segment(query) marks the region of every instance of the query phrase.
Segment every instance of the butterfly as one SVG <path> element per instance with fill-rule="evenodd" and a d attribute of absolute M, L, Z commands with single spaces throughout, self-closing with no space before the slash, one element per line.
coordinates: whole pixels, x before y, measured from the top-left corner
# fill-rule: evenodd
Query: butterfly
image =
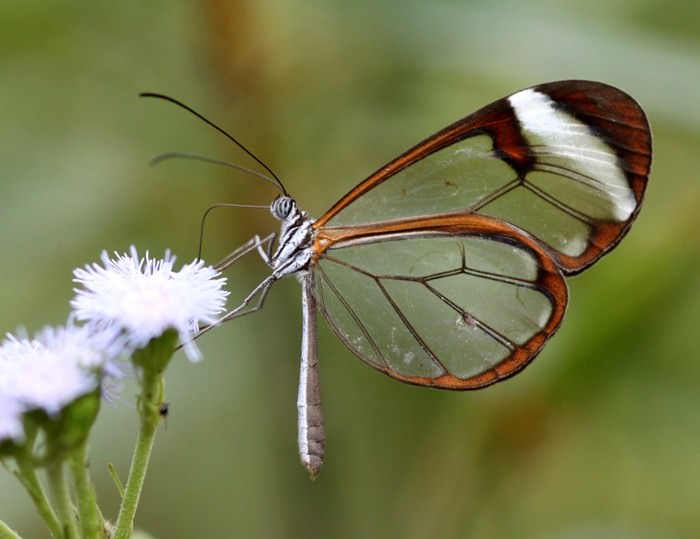
<path fill-rule="evenodd" d="M 596 81 L 568 80 L 535 85 L 498 100 L 435 133 L 362 180 L 316 221 L 301 209 L 271 170 L 228 134 L 183 104 L 176 102 L 228 136 L 269 172 L 282 193 L 269 206 L 272 215 L 281 222 L 280 233 L 263 239 L 256 236 L 219 265 L 225 267 L 246 253 L 256 249 L 272 271 L 223 321 L 259 310 L 272 284 L 285 276 L 296 275 L 302 286 L 302 334 L 300 379 L 298 399 L 299 451 L 302 463 L 314 477 L 322 465 L 326 445 L 319 394 L 316 310 L 320 311 L 337 337 L 362 361 L 397 380 L 415 385 L 452 390 L 478 389 L 503 380 L 527 367 L 560 326 L 568 303 L 566 277 L 583 271 L 615 247 L 628 231 L 641 207 L 651 163 L 651 132 L 644 112 L 633 98 L 616 88 Z"/>

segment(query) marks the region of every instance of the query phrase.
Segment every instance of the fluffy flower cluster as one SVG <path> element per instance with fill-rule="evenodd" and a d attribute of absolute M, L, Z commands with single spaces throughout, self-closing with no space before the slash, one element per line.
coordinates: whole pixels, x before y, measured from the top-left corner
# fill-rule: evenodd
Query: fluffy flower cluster
<path fill-rule="evenodd" d="M 5 440 L 21 441 L 23 437 L 22 415 L 30 411 L 42 410 L 51 417 L 76 399 L 110 383 L 122 371 L 116 358 L 133 353 L 170 329 L 176 330 L 187 356 L 192 360 L 199 359 L 200 354 L 193 341 L 200 323 L 213 324 L 224 310 L 227 293 L 223 288 L 226 281 L 212 268 L 197 260 L 178 271 L 172 270 L 176 258 L 167 251 L 163 259 L 141 258 L 133 246 L 129 255 L 123 254 L 110 259 L 106 252 L 101 255 L 102 265 L 94 264 L 74 270 L 74 281 L 80 285 L 71 304 L 74 310 L 66 327 L 46 328 L 34 337 L 8 335 L 0 345 L 0 443 Z M 72 319 L 84 323 L 77 326 Z"/>
<path fill-rule="evenodd" d="M 106 333 L 95 334 L 86 326 L 79 327 L 70 323 L 64 327 L 46 328 L 32 339 L 25 336 L 8 335 L 0 345 L 0 441 L 8 439 L 19 441 L 23 439 L 22 414 L 40 409 L 50 416 L 54 416 L 65 406 L 80 397 L 94 391 L 99 387 L 104 376 L 115 372 L 114 367 L 109 365 L 110 344 Z"/>
<path fill-rule="evenodd" d="M 116 255 L 116 259 L 110 259 L 105 251 L 101 255 L 103 266 L 93 264 L 74 271 L 74 280 L 84 288 L 76 290 L 76 296 L 71 303 L 78 320 L 89 322 L 100 328 L 118 328 L 125 337 L 125 346 L 131 350 L 144 347 L 152 338 L 160 336 L 168 329 L 175 329 L 190 360 L 199 360 L 200 354 L 192 339 L 197 332 L 200 323 L 213 324 L 225 309 L 225 303 L 228 292 L 223 290 L 226 280 L 215 270 L 199 260 L 186 265 L 178 272 L 172 271 L 175 259 L 168 251 L 162 260 L 139 256 L 133 246 L 129 255 Z"/>

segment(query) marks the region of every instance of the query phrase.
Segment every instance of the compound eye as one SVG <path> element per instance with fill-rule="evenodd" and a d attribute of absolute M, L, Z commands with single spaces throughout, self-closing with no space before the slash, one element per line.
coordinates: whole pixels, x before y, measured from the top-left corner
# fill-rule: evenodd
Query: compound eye
<path fill-rule="evenodd" d="M 285 196 L 280 196 L 275 199 L 270 206 L 270 210 L 272 214 L 275 218 L 279 220 L 283 220 L 289 216 L 294 206 L 294 201 L 291 197 Z"/>

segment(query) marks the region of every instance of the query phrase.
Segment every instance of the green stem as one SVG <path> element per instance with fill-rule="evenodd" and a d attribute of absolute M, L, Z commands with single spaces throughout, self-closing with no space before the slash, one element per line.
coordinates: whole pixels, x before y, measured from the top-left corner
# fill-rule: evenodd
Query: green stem
<path fill-rule="evenodd" d="M 52 462 L 47 465 L 47 474 L 49 485 L 57 507 L 63 533 L 60 537 L 67 539 L 76 539 L 79 537 L 77 529 L 77 524 L 64 470 L 63 460 L 58 462 Z"/>
<path fill-rule="evenodd" d="M 21 537 L 4 522 L 5 521 L 0 520 L 0 539 L 21 539 Z"/>
<path fill-rule="evenodd" d="M 75 481 L 76 493 L 82 536 L 88 538 L 100 537 L 101 532 L 104 528 L 104 519 L 97 504 L 97 498 L 88 471 L 87 441 L 76 448 L 76 451 L 71 455 L 70 462 L 71 471 Z"/>
<path fill-rule="evenodd" d="M 135 516 L 158 426 L 163 416 L 159 413 L 164 394 L 164 384 L 163 373 L 175 350 L 178 337 L 177 331 L 169 328 L 161 336 L 151 340 L 146 347 L 135 351 L 131 359 L 133 364 L 141 373 L 141 393 L 138 398 L 140 426 L 121 505 L 112 539 L 131 539 Z"/>
<path fill-rule="evenodd" d="M 37 511 L 44 521 L 49 529 L 52 536 L 57 539 L 63 537 L 61 525 L 52 507 L 41 483 L 36 473 L 36 469 L 30 460 L 26 455 L 16 455 L 16 461 L 19 469 L 15 472 L 17 477 L 28 493 L 34 504 Z"/>
<path fill-rule="evenodd" d="M 125 488 L 113 539 L 129 539 L 132 535 L 134 520 L 158 426 L 161 417 L 158 412 L 163 394 L 163 381 L 160 374 L 144 370 L 144 378 L 142 382 L 142 392 L 140 400 L 140 418 L 141 422 L 127 481 Z"/>

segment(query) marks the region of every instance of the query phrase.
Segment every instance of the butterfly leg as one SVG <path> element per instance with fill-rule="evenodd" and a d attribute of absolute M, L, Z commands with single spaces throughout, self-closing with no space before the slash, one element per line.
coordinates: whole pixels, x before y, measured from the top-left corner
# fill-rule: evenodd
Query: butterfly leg
<path fill-rule="evenodd" d="M 196 338 L 225 322 L 256 312 L 262 308 L 266 297 L 272 284 L 279 278 L 272 274 L 256 286 L 237 307 L 212 324 L 202 327 L 195 337 Z M 257 300 L 252 306 L 250 305 L 256 298 L 257 295 Z"/>
<path fill-rule="evenodd" d="M 269 260 L 270 258 L 268 253 L 271 249 L 272 244 L 276 236 L 276 233 L 272 233 L 262 239 L 257 235 L 253 236 L 250 240 L 236 249 L 214 266 L 217 271 L 222 271 L 228 268 L 238 260 L 253 250 L 257 250 L 262 259 L 269 264 Z M 267 244 L 267 253 L 262 247 Z"/>
<path fill-rule="evenodd" d="M 244 299 L 239 306 L 229 312 L 220 319 L 214 323 L 204 327 L 197 333 L 196 338 L 207 332 L 214 327 L 230 320 L 250 314 L 259 310 L 263 307 L 265 299 L 270 288 L 274 282 L 296 270 L 297 268 L 295 259 L 291 259 L 278 268 L 255 287 Z M 258 250 L 259 254 L 266 257 L 267 253 L 261 252 L 262 246 L 266 243 L 271 244 L 275 236 L 273 233 L 261 239 L 257 235 L 246 243 L 234 251 L 218 264 L 215 268 L 219 271 L 228 267 L 244 255 L 254 250 Z M 257 301 L 252 306 L 250 305 L 257 297 Z"/>
<path fill-rule="evenodd" d="M 272 260 L 273 252 L 273 245 L 276 238 L 276 233 L 272 233 L 266 237 L 258 243 L 258 252 L 260 256 L 265 262 L 266 264 L 270 265 Z M 264 244 L 267 244 L 265 250 L 263 247 Z M 257 234 L 254 238 L 258 238 Z"/>

